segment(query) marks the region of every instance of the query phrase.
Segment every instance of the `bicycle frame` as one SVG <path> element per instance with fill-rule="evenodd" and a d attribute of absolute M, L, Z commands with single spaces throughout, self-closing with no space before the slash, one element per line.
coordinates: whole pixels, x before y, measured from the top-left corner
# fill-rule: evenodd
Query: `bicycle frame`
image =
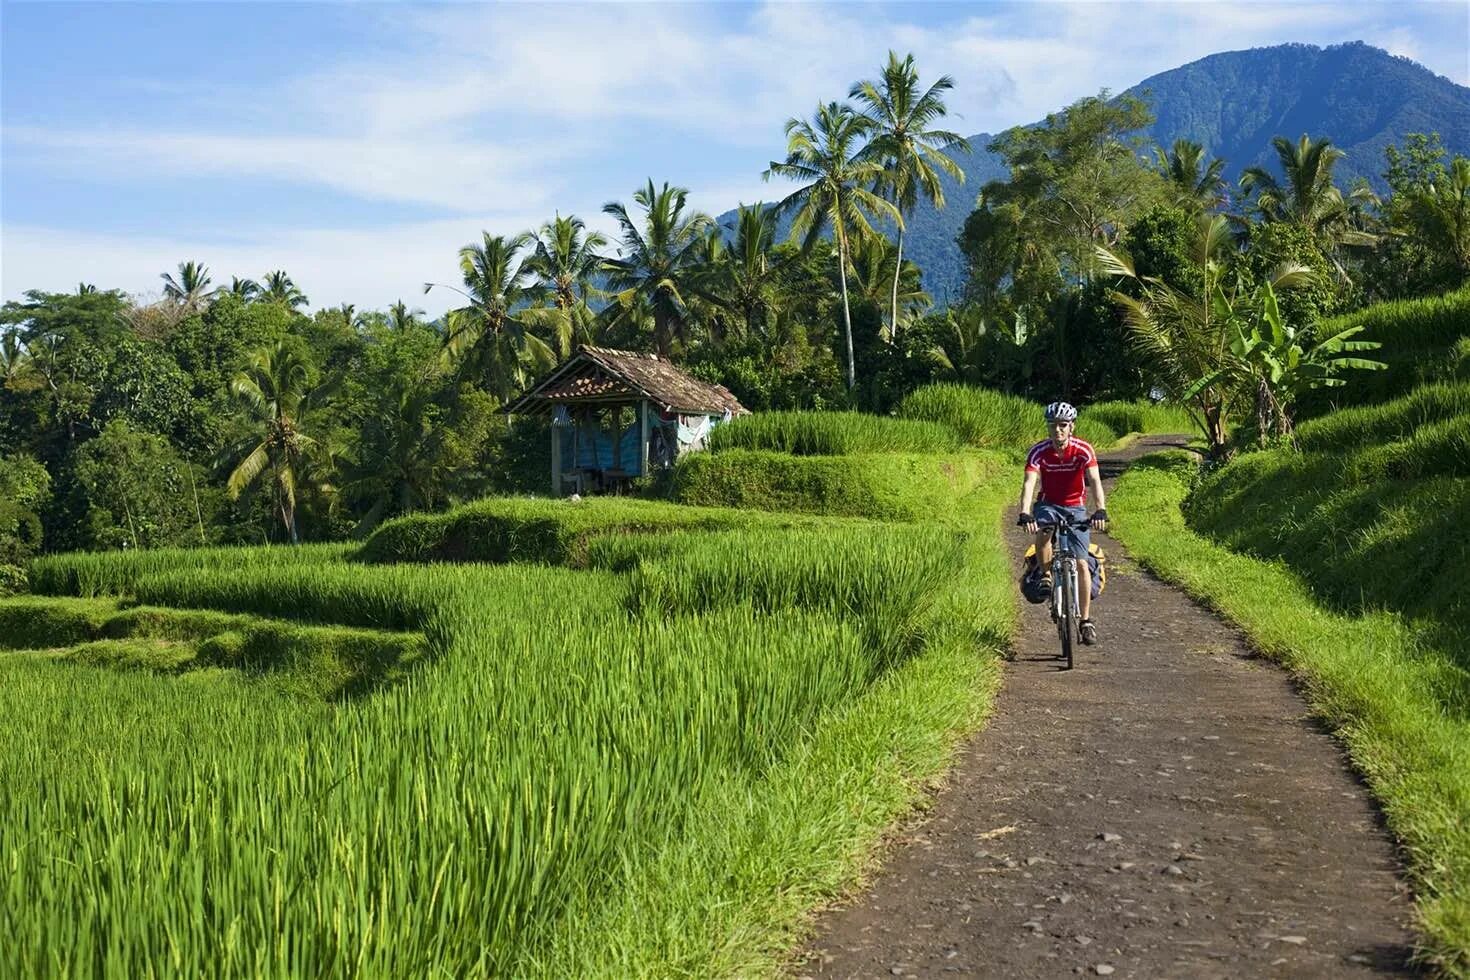
<path fill-rule="evenodd" d="M 1065 670 L 1073 667 L 1073 651 L 1080 621 L 1079 586 L 1076 562 L 1072 553 L 1075 530 L 1071 523 L 1052 524 L 1053 532 L 1051 565 L 1053 586 L 1051 612 L 1058 629 Z"/>

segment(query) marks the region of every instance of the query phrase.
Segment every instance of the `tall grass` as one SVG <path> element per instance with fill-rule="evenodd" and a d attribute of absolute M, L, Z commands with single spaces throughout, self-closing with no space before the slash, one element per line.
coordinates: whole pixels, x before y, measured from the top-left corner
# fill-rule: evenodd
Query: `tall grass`
<path fill-rule="evenodd" d="M 900 521 L 931 521 L 998 473 L 1003 461 L 994 454 L 966 454 L 942 456 L 891 453 L 841 457 L 806 457 L 766 451 L 732 449 L 716 454 L 695 454 L 682 459 L 674 472 L 673 493 L 677 500 L 701 506 L 794 512 Z"/>
<path fill-rule="evenodd" d="M 0 658 L 0 845 L 0 927 L 16 975 L 559 975 L 742 972 L 777 955 L 806 908 L 850 879 L 864 855 L 983 713 L 996 680 L 993 655 L 1014 616 L 1009 568 L 995 530 L 1000 498 L 1014 490 L 998 458 L 883 455 L 842 460 L 879 467 L 881 492 L 923 503 L 930 527 L 609 500 L 584 508 L 558 501 L 483 502 L 456 514 L 403 523 L 379 541 L 378 557 L 444 558 L 479 552 L 538 564 L 373 565 L 339 562 L 85 569 L 95 580 L 144 602 L 182 608 L 178 619 L 103 603 L 91 620 L 125 635 L 86 652 L 98 662 L 166 655 L 189 623 L 228 626 L 195 645 L 197 661 L 231 667 L 160 676 Z M 429 663 L 369 697 L 326 706 L 243 681 L 241 671 L 331 675 L 346 659 L 303 660 L 288 643 L 345 626 L 422 631 Z M 91 588 L 63 562 L 52 573 L 76 594 Z M 260 615 L 300 620 L 259 634 Z M 124 651 L 119 644 L 141 637 L 161 642 Z M 594 565 L 588 572 L 540 564 Z"/>
<path fill-rule="evenodd" d="M 1387 364 L 1388 371 L 1356 373 L 1347 386 L 1309 392 L 1300 405 L 1304 416 L 1323 414 L 1334 408 L 1376 403 L 1403 395 L 1419 385 L 1442 380 L 1470 380 L 1470 358 L 1465 357 L 1470 336 L 1470 286 L 1440 296 L 1378 303 L 1347 315 L 1324 321 L 1315 328 L 1318 336 L 1329 336 L 1354 326 L 1364 327 L 1363 333 L 1353 339 L 1379 342 L 1383 345 L 1370 356 Z"/>
<path fill-rule="evenodd" d="M 266 567 L 312 566 L 340 562 L 356 548 L 343 542 L 292 546 L 238 547 L 184 549 L 174 548 L 108 552 L 76 552 L 38 557 L 31 562 L 29 573 L 31 591 L 43 595 L 92 597 L 129 594 L 140 578 L 164 572 L 193 572 L 230 571 Z"/>
<path fill-rule="evenodd" d="M 1402 397 L 1380 404 L 1341 409 L 1328 415 L 1305 422 L 1296 430 L 1297 441 L 1303 450 L 1346 453 L 1364 445 L 1402 440 L 1412 435 L 1422 427 L 1444 422 L 1458 416 L 1470 416 L 1470 381 L 1428 384 L 1414 389 Z"/>
<path fill-rule="evenodd" d="M 368 562 L 428 561 L 537 562 L 552 564 L 581 564 L 589 541 L 602 534 L 648 534 L 683 529 L 724 529 L 757 526 L 789 526 L 803 522 L 802 518 L 710 508 L 701 508 L 630 498 L 598 497 L 584 499 L 488 498 L 439 514 L 415 514 L 385 523 L 364 544 L 357 559 Z"/>
<path fill-rule="evenodd" d="M 1187 529 L 1180 506 L 1187 487 L 1179 472 L 1166 467 L 1136 467 L 1123 476 L 1114 495 L 1115 531 L 1134 556 L 1163 577 L 1179 583 L 1239 625 L 1260 649 L 1284 663 L 1303 679 L 1314 708 L 1332 726 L 1372 788 L 1406 854 L 1429 958 L 1450 975 L 1470 976 L 1470 780 L 1470 690 L 1461 638 L 1381 611 L 1348 616 L 1324 609 L 1308 585 L 1319 586 L 1316 574 L 1300 577 L 1281 567 L 1231 552 Z M 1396 571 L 1373 565 L 1360 572 L 1364 582 L 1392 576 Z"/>
<path fill-rule="evenodd" d="M 752 414 L 715 429 L 710 444 L 716 452 L 732 448 L 776 451 L 795 455 L 840 456 L 885 452 L 922 453 L 951 453 L 960 449 L 962 444 L 957 433 L 946 425 L 936 422 L 895 418 L 851 412 L 816 412 L 779 411 Z"/>
<path fill-rule="evenodd" d="M 900 416 L 945 424 L 955 430 L 968 445 L 1020 453 L 1047 436 L 1043 418 L 1044 403 L 991 390 L 949 383 L 927 385 L 909 394 L 899 406 Z M 1107 402 L 1080 406 L 1075 433 L 1098 449 L 1110 448 L 1124 435 L 1134 432 L 1192 432 L 1197 427 L 1184 409 L 1143 402 Z"/>

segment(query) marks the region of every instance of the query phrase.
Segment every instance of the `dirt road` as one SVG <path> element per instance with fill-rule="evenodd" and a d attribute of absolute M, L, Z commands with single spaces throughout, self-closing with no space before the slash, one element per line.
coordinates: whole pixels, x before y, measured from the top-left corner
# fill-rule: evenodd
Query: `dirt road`
<path fill-rule="evenodd" d="M 1058 671 L 1056 635 L 1042 607 L 1028 607 L 992 722 L 967 747 L 927 816 L 904 831 L 864 893 L 824 915 L 791 972 L 801 977 L 1054 976 L 1327 977 L 1408 973 L 1410 902 L 1398 879 L 1396 858 L 1371 799 L 1280 669 L 1253 657 L 1238 634 L 1184 596 L 1131 564 L 1116 541 L 1098 538 L 1114 560 L 1107 590 L 1095 612 L 1101 645 L 1081 648 L 1075 671 Z M 1166 437 L 1146 440 L 1104 464 L 1105 476 L 1125 461 L 1168 442 Z"/>

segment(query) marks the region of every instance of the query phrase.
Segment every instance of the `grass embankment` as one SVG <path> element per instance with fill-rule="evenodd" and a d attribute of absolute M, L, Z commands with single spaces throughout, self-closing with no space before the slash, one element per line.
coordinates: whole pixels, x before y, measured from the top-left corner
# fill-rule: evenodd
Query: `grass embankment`
<path fill-rule="evenodd" d="M 1302 453 L 1285 448 L 1243 455 L 1210 476 L 1188 500 L 1185 513 L 1192 527 L 1234 549 L 1264 558 L 1281 560 L 1311 580 L 1319 597 L 1346 611 L 1380 607 L 1430 621 L 1464 638 L 1470 607 L 1470 541 L 1465 526 L 1470 500 L 1470 382 L 1424 386 L 1395 401 L 1338 412 L 1304 424 L 1299 431 Z"/>
<path fill-rule="evenodd" d="M 1438 381 L 1470 380 L 1470 285 L 1457 291 L 1435 297 L 1378 303 L 1356 312 L 1321 322 L 1315 329 L 1317 336 L 1328 337 L 1355 325 L 1365 328 L 1354 340 L 1377 341 L 1384 346 L 1367 355 L 1388 365 L 1388 370 L 1375 372 L 1354 372 L 1348 386 L 1307 392 L 1299 408 L 1307 415 L 1320 414 L 1334 406 L 1343 407 L 1376 403 L 1401 396 L 1421 385 Z"/>
<path fill-rule="evenodd" d="M 1462 645 L 1447 646 L 1444 629 L 1385 611 L 1346 612 L 1330 610 L 1305 582 L 1342 595 L 1344 578 L 1318 578 L 1331 570 L 1332 558 L 1321 549 L 1352 531 L 1328 515 L 1318 529 L 1327 536 L 1301 540 L 1310 577 L 1305 581 L 1286 568 L 1235 552 L 1190 530 L 1181 511 L 1194 464 L 1180 453 L 1141 461 L 1122 477 L 1112 498 L 1115 531 L 1132 555 L 1161 576 L 1180 585 L 1242 628 L 1260 650 L 1283 663 L 1302 681 L 1311 704 L 1340 737 L 1386 813 L 1390 828 L 1403 844 L 1417 897 L 1426 956 L 1451 975 L 1470 976 L 1470 793 L 1470 687 Z M 1360 583 L 1392 586 L 1393 571 L 1365 563 L 1350 574 Z M 1196 492 L 1194 500 L 1208 503 L 1244 473 L 1227 471 Z M 1283 487 L 1263 487 L 1253 500 L 1264 507 Z M 1464 581 L 1464 564 L 1440 567 L 1434 569 Z M 1250 513 L 1251 504 L 1235 501 L 1236 515 Z M 1235 465 L 1244 469 L 1264 464 L 1246 459 Z M 1301 487 L 1299 473 L 1284 478 Z M 1278 520 L 1269 514 L 1260 519 L 1265 526 Z M 1357 492 L 1350 487 L 1336 490 L 1351 497 Z"/>
<path fill-rule="evenodd" d="M 898 407 L 900 417 L 942 424 L 956 431 L 966 445 L 1000 450 L 1014 454 L 1021 453 L 1047 435 L 1040 416 L 1042 405 L 1022 397 L 956 384 L 933 384 L 914 391 Z M 1100 451 L 1114 446 L 1129 433 L 1162 432 L 1192 432 L 1196 427 L 1187 412 L 1179 408 L 1143 402 L 1105 402 L 1080 406 L 1075 433 Z"/>

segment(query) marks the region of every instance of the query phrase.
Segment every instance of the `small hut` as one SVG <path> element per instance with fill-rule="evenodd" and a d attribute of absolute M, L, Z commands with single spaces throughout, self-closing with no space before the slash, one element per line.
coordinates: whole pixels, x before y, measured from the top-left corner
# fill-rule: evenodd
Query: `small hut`
<path fill-rule="evenodd" d="M 635 477 L 672 466 L 681 454 L 706 448 L 711 430 L 734 416 L 750 414 L 726 388 L 693 378 L 658 355 L 583 346 L 506 407 L 507 414 L 551 416 L 551 481 L 553 496 L 569 493 L 620 492 Z"/>

